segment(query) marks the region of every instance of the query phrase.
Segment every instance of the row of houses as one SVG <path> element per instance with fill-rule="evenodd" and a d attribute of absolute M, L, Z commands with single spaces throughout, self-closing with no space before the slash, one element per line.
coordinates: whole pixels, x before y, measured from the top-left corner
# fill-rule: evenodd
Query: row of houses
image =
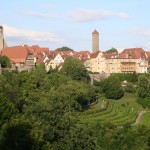
<path fill-rule="evenodd" d="M 117 53 L 109 54 L 104 52 L 98 51 L 94 53 L 90 53 L 89 51 L 82 51 L 78 52 L 68 51 L 53 51 L 48 49 L 50 48 L 43 48 L 37 45 L 30 46 L 26 45 L 22 45 L 20 46 L 7 47 L 3 49 L 2 48 L 1 54 L 2 56 L 6 56 L 11 60 L 12 66 L 12 70 L 16 70 L 20 71 L 25 70 L 30 70 L 34 68 L 37 64 L 41 64 L 41 63 L 45 64 L 45 68 L 47 72 L 50 68 L 56 68 L 56 66 L 59 70 L 62 66 L 64 62 L 67 57 L 73 57 L 78 59 L 82 61 L 84 64 L 88 71 L 96 73 L 105 73 L 108 75 L 112 73 L 130 73 L 134 72 L 141 73 L 145 73 L 149 72 L 150 64 L 150 52 L 145 51 L 141 48 L 132 48 L 123 50 L 121 53 Z"/>
<path fill-rule="evenodd" d="M 6 56 L 10 59 L 12 66 L 11 70 L 16 70 L 20 71 L 27 70 L 32 70 L 36 65 L 41 64 L 45 64 L 45 68 L 48 72 L 50 68 L 54 68 L 53 69 L 57 67 L 59 69 L 61 68 L 63 64 L 65 59 L 70 56 L 73 57 L 80 59 L 83 63 L 84 62 L 88 59 L 90 59 L 90 52 L 86 51 L 79 52 L 65 51 L 62 52 L 49 50 L 49 48 L 44 48 L 37 45 L 30 46 L 26 45 L 19 45 L 21 46 L 17 46 L 7 47 L 3 48 L 0 53 L 1 56 Z"/>
<path fill-rule="evenodd" d="M 88 70 L 92 72 L 97 72 L 99 73 L 104 72 L 108 74 L 115 73 L 134 73 L 132 72 L 141 73 L 145 73 L 149 72 L 150 64 L 150 52 L 147 52 L 145 51 L 141 48 L 130 48 L 124 50 L 120 53 L 106 54 L 108 53 L 101 52 L 99 51 L 94 54 L 91 55 L 91 59 L 85 61 L 84 63 L 87 69 Z"/>

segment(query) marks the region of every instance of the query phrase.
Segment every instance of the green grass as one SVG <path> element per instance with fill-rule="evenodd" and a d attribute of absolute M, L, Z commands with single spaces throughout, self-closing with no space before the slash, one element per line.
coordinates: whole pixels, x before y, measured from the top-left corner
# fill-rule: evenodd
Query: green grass
<path fill-rule="evenodd" d="M 143 114 L 142 119 L 141 117 L 140 125 L 150 126 L 150 112 L 145 112 L 147 113 Z"/>
<path fill-rule="evenodd" d="M 89 122 L 94 123 L 100 122 L 103 123 L 111 123 L 115 125 L 123 125 L 127 123 L 131 124 L 135 122 L 137 116 L 139 111 L 143 109 L 142 108 L 141 105 L 136 102 L 137 97 L 136 94 L 126 93 L 122 99 L 118 100 L 109 100 L 104 97 L 101 97 L 98 102 L 98 103 L 92 106 L 87 110 L 83 113 L 80 113 L 79 116 L 80 122 L 83 123 Z M 109 105 L 106 108 L 102 110 L 102 106 L 103 100 L 106 104 L 108 101 Z"/>

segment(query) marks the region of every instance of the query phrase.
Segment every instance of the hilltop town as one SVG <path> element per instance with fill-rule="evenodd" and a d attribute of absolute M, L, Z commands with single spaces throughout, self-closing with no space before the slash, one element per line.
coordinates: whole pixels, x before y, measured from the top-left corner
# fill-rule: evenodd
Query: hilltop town
<path fill-rule="evenodd" d="M 47 71 L 51 68 L 55 69 L 53 68 L 61 69 L 62 66 L 66 58 L 71 56 L 80 60 L 83 62 L 87 70 L 92 73 L 104 73 L 108 76 L 112 73 L 134 73 L 132 72 L 141 73 L 148 73 L 150 70 L 150 52 L 146 51 L 142 48 L 128 48 L 119 53 L 116 52 L 112 53 L 107 53 L 100 50 L 99 45 L 99 34 L 97 30 L 92 31 L 92 51 L 90 51 L 86 50 L 77 52 L 75 51 L 62 51 L 50 50 L 49 48 L 41 47 L 38 45 L 31 45 L 33 46 L 26 45 L 8 46 L 6 43 L 4 36 L 4 31 L 2 26 L 0 26 L 0 55 L 2 56 L 6 56 L 10 59 L 12 66 L 11 70 L 16 70 L 21 71 L 26 70 L 30 70 L 36 66 L 38 64 L 44 64 L 45 66 L 46 71 Z"/>
<path fill-rule="evenodd" d="M 36 45 L 25 45 L 9 46 L 5 40 L 3 27 L 0 25 L 0 64 L 1 62 L 0 74 L 0 150 L 60 150 L 119 150 L 146 150 L 150 149 L 149 138 L 150 140 L 150 96 L 150 53 L 141 48 L 131 48 L 125 49 L 120 53 L 114 48 L 104 52 L 99 47 L 99 34 L 97 30 L 92 31 L 92 51 L 85 50 L 77 52 L 67 47 L 64 47 L 54 50 Z M 8 63 L 8 65 L 4 65 L 4 61 Z"/>

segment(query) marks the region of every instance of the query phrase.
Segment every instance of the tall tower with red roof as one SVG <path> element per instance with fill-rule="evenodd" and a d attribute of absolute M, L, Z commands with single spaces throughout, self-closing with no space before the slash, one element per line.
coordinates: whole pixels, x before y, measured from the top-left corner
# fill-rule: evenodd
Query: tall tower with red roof
<path fill-rule="evenodd" d="M 99 34 L 96 29 L 92 32 L 92 52 L 95 53 L 98 51 L 99 51 Z"/>

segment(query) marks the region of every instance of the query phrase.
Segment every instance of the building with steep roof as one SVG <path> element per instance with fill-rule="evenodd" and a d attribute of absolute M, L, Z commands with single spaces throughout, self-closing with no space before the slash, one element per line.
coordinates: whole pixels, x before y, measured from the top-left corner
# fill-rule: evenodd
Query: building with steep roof
<path fill-rule="evenodd" d="M 12 64 L 12 70 L 16 70 L 20 71 L 25 70 L 30 70 L 35 67 L 36 63 L 36 57 L 34 57 L 32 53 L 31 54 L 32 48 L 26 45 L 21 45 L 23 46 L 16 46 L 4 48 L 1 52 L 2 57 L 3 56 L 7 56 L 10 60 Z"/>
<path fill-rule="evenodd" d="M 109 71 L 106 57 L 105 57 L 104 53 L 100 52 L 102 51 L 97 51 L 96 53 L 92 54 L 90 60 L 86 60 L 84 63 L 84 64 L 88 71 L 93 72 L 100 73 L 105 73 L 103 72 L 108 73 L 109 73 Z"/>

